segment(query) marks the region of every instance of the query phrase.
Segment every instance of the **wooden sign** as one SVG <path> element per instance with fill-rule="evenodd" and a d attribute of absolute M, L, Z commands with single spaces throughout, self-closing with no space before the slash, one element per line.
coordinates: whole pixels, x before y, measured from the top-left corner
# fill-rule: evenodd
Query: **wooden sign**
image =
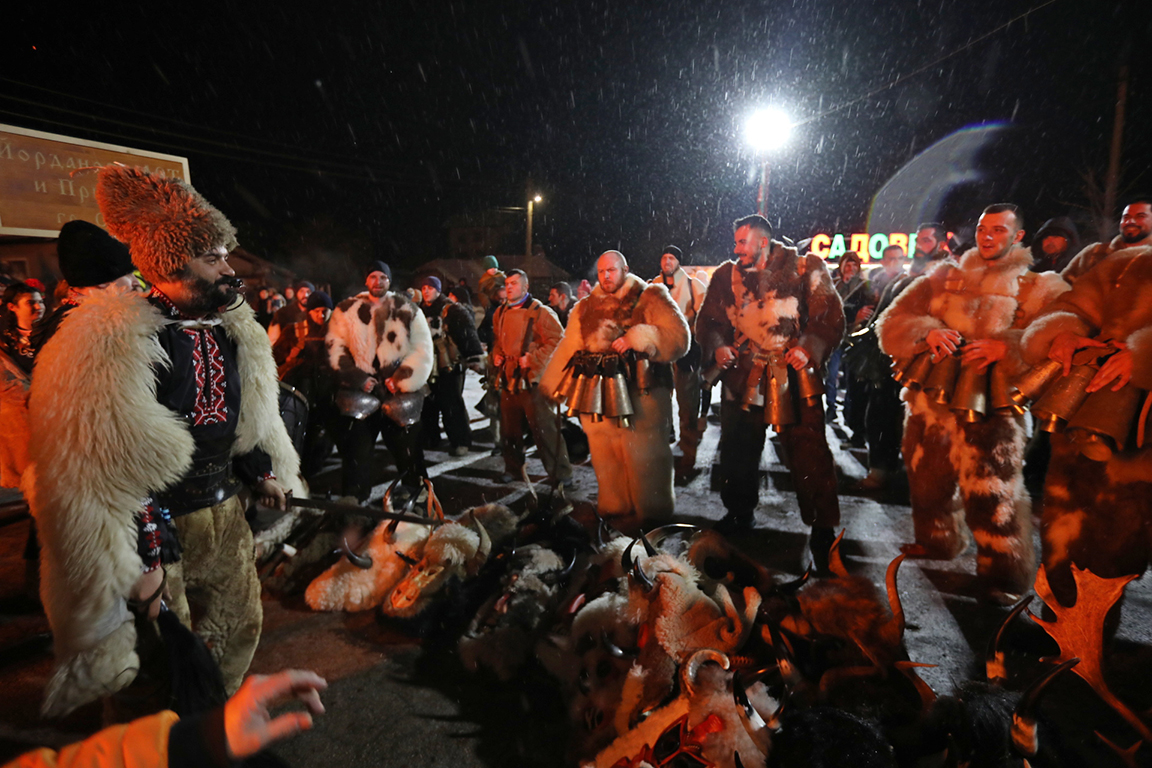
<path fill-rule="evenodd" d="M 95 198 L 96 172 L 79 170 L 115 162 L 138 167 L 156 175 L 190 180 L 187 158 L 80 139 L 0 124 L 0 234 L 39 237 L 56 237 L 65 222 L 80 219 L 104 226 Z"/>

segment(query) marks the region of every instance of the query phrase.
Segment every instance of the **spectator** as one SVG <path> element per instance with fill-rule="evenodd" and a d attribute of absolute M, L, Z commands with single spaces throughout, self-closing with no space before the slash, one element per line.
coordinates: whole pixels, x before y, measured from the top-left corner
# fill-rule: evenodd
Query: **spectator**
<path fill-rule="evenodd" d="M 468 454 L 472 441 L 471 426 L 463 399 L 464 367 L 477 369 L 481 366 L 483 352 L 472 314 L 459 304 L 449 301 L 441 292 L 441 282 L 436 276 L 428 276 L 419 281 L 424 304 L 422 308 L 431 331 L 435 353 L 435 362 L 429 381 L 431 393 L 425 400 L 422 418 L 425 446 L 435 448 L 440 442 L 438 415 L 443 415 L 444 429 L 450 443 L 449 454 L 458 457 Z"/>
<path fill-rule="evenodd" d="M 574 294 L 570 284 L 561 280 L 550 287 L 548 299 L 548 304 L 555 312 L 562 327 L 566 327 L 570 310 L 574 300 Z"/>
<path fill-rule="evenodd" d="M 268 335 L 273 347 L 273 355 L 277 365 L 283 364 L 289 351 L 296 345 L 295 329 L 298 324 L 305 321 L 307 314 L 307 299 L 315 289 L 313 284 L 307 281 L 301 281 L 297 286 L 294 293 L 295 301 L 288 297 L 289 303 L 275 312 L 268 328 Z M 292 292 L 290 287 L 285 293 Z"/>
<path fill-rule="evenodd" d="M 1073 221 L 1068 217 L 1059 217 L 1047 220 L 1036 233 L 1031 246 L 1033 261 L 1031 272 L 1044 272 L 1051 271 L 1059 273 L 1065 269 L 1080 249 L 1077 229 Z"/>

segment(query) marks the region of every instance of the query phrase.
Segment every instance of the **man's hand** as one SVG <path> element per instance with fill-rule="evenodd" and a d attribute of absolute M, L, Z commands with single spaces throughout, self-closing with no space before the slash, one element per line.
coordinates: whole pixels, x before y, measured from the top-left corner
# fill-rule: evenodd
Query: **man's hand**
<path fill-rule="evenodd" d="M 505 359 L 503 355 L 495 354 L 492 357 L 492 363 L 494 367 L 498 368 L 502 367 Z"/>
<path fill-rule="evenodd" d="M 160 566 L 150 571 L 141 574 L 131 589 L 128 598 L 134 601 L 141 602 L 155 595 L 155 597 L 147 607 L 149 620 L 154 620 L 159 616 L 162 595 L 159 592 L 161 585 L 164 581 L 164 570 Z"/>
<path fill-rule="evenodd" d="M 856 322 L 857 324 L 865 322 L 871 317 L 875 310 L 875 306 L 869 305 L 861 308 L 858 312 L 856 318 Z"/>
<path fill-rule="evenodd" d="M 811 357 L 803 347 L 798 346 L 794 346 L 787 351 L 784 357 L 786 363 L 795 370 L 799 371 L 806 367 Z"/>
<path fill-rule="evenodd" d="M 363 384 L 362 388 L 365 393 L 370 393 L 379 385 L 379 381 L 373 377 L 368 377 Z"/>
<path fill-rule="evenodd" d="M 1062 332 L 1055 337 L 1050 345 L 1048 358 L 1063 363 L 1063 376 L 1069 375 L 1072 365 L 1072 359 L 1075 352 L 1083 348 L 1092 347 L 1106 348 L 1109 344 L 1069 332 Z"/>
<path fill-rule="evenodd" d="M 258 752 L 273 742 L 312 727 L 312 716 L 323 714 L 325 710 L 318 693 L 327 688 L 327 682 L 314 672 L 299 670 L 286 670 L 270 676 L 250 675 L 239 689 L 224 705 L 225 733 L 229 756 L 235 760 L 241 760 Z M 302 701 L 310 712 L 289 712 L 272 719 L 268 708 L 293 698 Z"/>
<path fill-rule="evenodd" d="M 735 348 L 731 346 L 722 346 L 717 349 L 714 354 L 716 364 L 722 369 L 726 369 L 732 366 L 737 360 L 738 354 Z"/>
<path fill-rule="evenodd" d="M 285 512 L 287 508 L 287 494 L 285 489 L 275 478 L 270 478 L 262 481 L 253 488 L 254 492 L 260 504 L 270 509 L 278 509 Z"/>
<path fill-rule="evenodd" d="M 1116 382 L 1111 391 L 1118 391 L 1130 381 L 1133 367 L 1133 361 L 1132 354 L 1126 347 L 1122 347 L 1118 352 L 1110 357 L 1104 364 L 1088 385 L 1086 392 L 1095 392 L 1105 387 L 1112 382 Z"/>
<path fill-rule="evenodd" d="M 530 362 L 529 355 L 526 354 L 521 356 L 518 360 L 518 364 L 521 369 L 526 370 L 530 368 Z"/>
<path fill-rule="evenodd" d="M 613 350 L 619 354 L 622 354 L 632 348 L 624 335 L 614 340 L 611 346 Z"/>
<path fill-rule="evenodd" d="M 1002 359 L 1006 356 L 1008 347 L 1004 341 L 993 339 L 978 339 L 965 345 L 961 358 L 964 363 L 978 363 L 981 372 L 987 369 L 989 365 Z"/>
<path fill-rule="evenodd" d="M 925 341 L 932 353 L 934 363 L 954 353 L 962 341 L 962 337 L 959 332 L 949 328 L 934 329 L 927 334 Z"/>

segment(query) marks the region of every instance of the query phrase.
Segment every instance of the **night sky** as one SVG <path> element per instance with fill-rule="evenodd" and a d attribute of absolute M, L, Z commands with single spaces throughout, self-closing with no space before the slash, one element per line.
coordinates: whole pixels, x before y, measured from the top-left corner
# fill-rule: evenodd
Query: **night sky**
<path fill-rule="evenodd" d="M 731 220 L 755 209 L 758 163 L 742 138 L 742 122 L 756 106 L 780 105 L 799 123 L 788 146 L 773 156 L 770 219 L 790 238 L 863 229 L 875 191 L 918 152 L 962 128 L 997 121 L 1008 126 L 979 159 L 982 180 L 952 194 L 941 214 L 951 228 L 961 229 L 987 203 L 1008 199 L 1022 205 L 1031 229 L 1050 216 L 1071 214 L 1089 228 L 1084 175 L 1105 173 L 1120 62 L 1131 65 L 1122 191 L 1152 190 L 1148 134 L 1152 119 L 1152 2 L 1125 0 L 1015 0 L 724 2 L 410 2 L 371 3 L 95 4 L 84 20 L 57 4 L 38 10 L 7 8 L 0 72 L 0 122 L 188 156 L 194 185 L 231 217 L 248 249 L 308 274 L 379 256 L 407 268 L 449 254 L 444 225 L 452 215 L 525 204 L 529 184 L 546 199 L 537 210 L 536 241 L 561 265 L 580 272 L 605 248 L 620 248 L 642 275 L 655 271 L 661 244 L 679 242 L 695 263 L 716 263 L 731 252 Z M 523 230 L 509 238 L 506 252 L 523 250 Z"/>

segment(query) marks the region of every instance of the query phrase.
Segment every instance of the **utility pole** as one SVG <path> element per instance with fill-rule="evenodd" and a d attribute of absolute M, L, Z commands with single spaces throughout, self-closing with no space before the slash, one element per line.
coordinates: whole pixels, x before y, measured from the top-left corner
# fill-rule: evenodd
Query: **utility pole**
<path fill-rule="evenodd" d="M 1107 242 L 1113 236 L 1117 221 L 1116 210 L 1123 139 L 1129 72 L 1128 64 L 1124 63 L 1120 68 L 1113 128 L 1109 160 L 1105 184 L 1102 218 L 1098 224 L 1102 241 Z"/>

